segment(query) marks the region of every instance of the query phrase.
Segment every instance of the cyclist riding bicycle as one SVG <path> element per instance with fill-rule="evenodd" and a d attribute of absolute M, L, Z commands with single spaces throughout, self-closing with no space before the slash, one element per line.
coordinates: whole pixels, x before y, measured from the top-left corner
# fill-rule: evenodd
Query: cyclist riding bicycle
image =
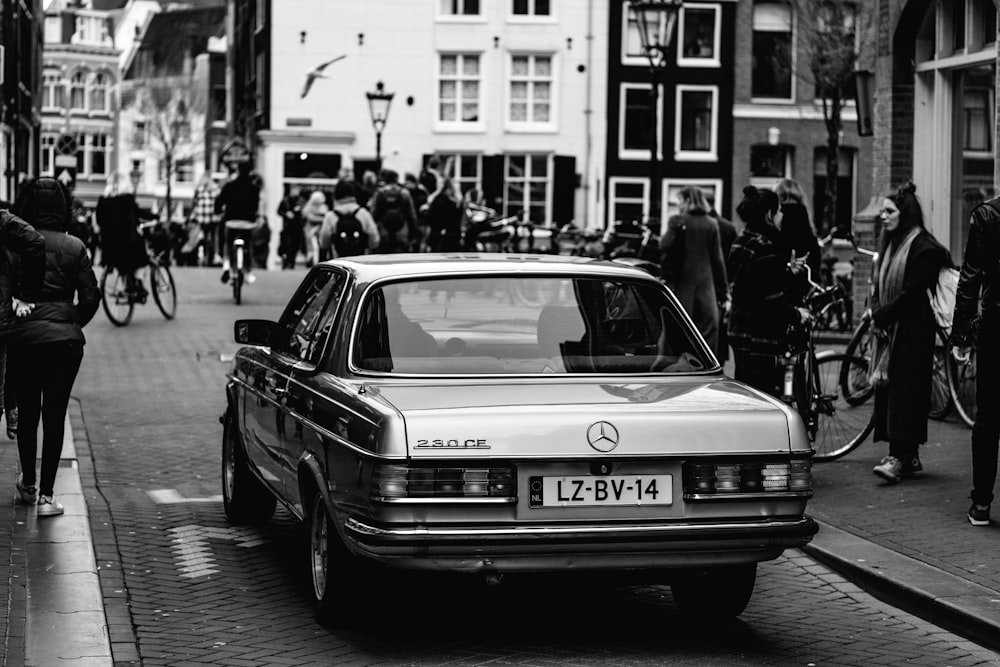
<path fill-rule="evenodd" d="M 234 243 L 237 238 L 243 238 L 247 248 L 251 248 L 251 238 L 254 230 L 257 226 L 257 217 L 259 206 L 261 185 L 258 178 L 253 175 L 248 161 L 238 164 L 236 177 L 224 185 L 215 201 L 215 211 L 222 214 L 224 229 L 224 240 L 227 251 L 223 261 L 223 269 L 220 282 L 226 283 L 230 280 Z M 252 284 L 256 279 L 252 272 L 252 253 L 247 251 L 244 255 L 244 268 L 247 283 Z"/>
<path fill-rule="evenodd" d="M 95 215 L 99 230 L 101 251 L 101 263 L 106 266 L 113 266 L 121 273 L 130 277 L 129 288 L 135 291 L 137 301 L 144 302 L 148 293 L 141 281 L 136 279 L 135 274 L 137 270 L 147 265 L 149 260 L 146 243 L 139 229 L 140 223 L 143 218 L 134 194 L 126 189 L 124 182 L 114 173 L 110 178 L 104 193 L 98 200 L 95 210 Z"/>

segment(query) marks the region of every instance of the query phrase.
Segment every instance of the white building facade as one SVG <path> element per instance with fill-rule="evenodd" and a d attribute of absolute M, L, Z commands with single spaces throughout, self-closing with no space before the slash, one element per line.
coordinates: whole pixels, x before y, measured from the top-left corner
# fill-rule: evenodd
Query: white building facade
<path fill-rule="evenodd" d="M 324 0 L 234 1 L 232 64 L 250 57 L 250 73 L 236 63 L 234 113 L 257 119 L 245 131 L 264 184 L 265 210 L 275 229 L 280 229 L 276 210 L 287 185 L 330 188 L 340 168 L 351 168 L 358 179 L 376 164 L 376 139 L 366 95 L 380 80 L 394 96 L 381 139 L 382 167 L 417 174 L 431 155 L 452 159 L 455 175 L 464 190 L 476 187 L 485 194 L 486 204 L 507 215 L 521 214 L 537 223 L 603 226 L 600 197 L 605 146 L 606 65 L 608 0 L 499 0 L 370 0 L 361 4 Z M 307 71 L 340 56 L 344 58 L 328 65 L 303 97 Z M 250 55 L 239 44 L 255 44 Z M 248 103 L 267 107 L 246 110 Z"/>

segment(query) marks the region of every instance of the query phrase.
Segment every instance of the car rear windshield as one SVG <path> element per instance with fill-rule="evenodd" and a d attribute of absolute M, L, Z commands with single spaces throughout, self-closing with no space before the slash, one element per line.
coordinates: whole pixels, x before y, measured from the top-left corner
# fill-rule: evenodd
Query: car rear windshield
<path fill-rule="evenodd" d="M 715 362 L 706 354 L 695 333 L 660 286 L 647 282 L 615 279 L 548 276 L 493 277 L 484 276 L 391 283 L 369 291 L 363 304 L 354 347 L 354 364 L 361 370 L 381 373 L 435 375 L 614 373 L 618 374 L 691 373 L 714 367 Z"/>

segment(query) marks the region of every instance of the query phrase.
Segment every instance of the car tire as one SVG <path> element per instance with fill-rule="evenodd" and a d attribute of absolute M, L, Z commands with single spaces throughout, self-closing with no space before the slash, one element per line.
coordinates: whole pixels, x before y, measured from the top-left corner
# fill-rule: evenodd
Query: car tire
<path fill-rule="evenodd" d="M 228 520 L 234 524 L 258 523 L 266 521 L 273 515 L 276 505 L 276 499 L 266 487 L 251 472 L 236 424 L 232 409 L 228 409 L 223 421 L 222 479 L 224 509 Z"/>
<path fill-rule="evenodd" d="M 733 618 L 741 614 L 748 604 L 753 592 L 756 575 L 756 563 L 710 568 L 702 570 L 686 571 L 671 584 L 672 593 L 679 608 L 685 613 L 702 618 Z"/>
<path fill-rule="evenodd" d="M 313 495 L 308 518 L 308 549 L 310 578 L 317 621 L 327 627 L 343 627 L 349 623 L 351 610 L 357 611 L 357 604 L 360 599 L 362 582 L 361 561 L 347 550 L 340 538 L 322 494 L 317 491 Z"/>

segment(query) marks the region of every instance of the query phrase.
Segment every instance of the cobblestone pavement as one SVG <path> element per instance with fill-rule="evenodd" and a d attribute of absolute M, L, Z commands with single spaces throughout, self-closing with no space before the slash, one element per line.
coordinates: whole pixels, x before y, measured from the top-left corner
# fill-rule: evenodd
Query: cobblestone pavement
<path fill-rule="evenodd" d="M 74 392 L 80 403 L 78 449 L 115 663 L 152 665 L 461 664 L 582 665 L 873 664 L 1000 665 L 1000 655 L 877 600 L 796 550 L 760 567 L 755 597 L 738 621 L 710 628 L 693 624 L 676 611 L 668 587 L 616 585 L 554 577 L 511 579 L 492 589 L 467 578 L 386 576 L 358 606 L 357 624 L 335 632 L 316 625 L 310 607 L 302 533 L 286 513 L 259 529 L 231 528 L 225 520 L 219 495 L 220 442 L 225 364 L 219 358 L 233 353 L 232 320 L 238 317 L 276 318 L 303 272 L 262 273 L 258 282 L 246 289 L 244 305 L 236 308 L 214 270 L 176 269 L 180 303 L 176 321 L 166 323 L 152 304 L 138 309 L 131 326 L 114 329 L 101 312 L 89 328 L 84 364 Z M 818 493 L 810 509 L 825 521 L 946 567 L 997 589 L 996 528 L 974 532 L 964 521 L 967 463 L 952 459 L 967 448 L 968 431 L 949 424 L 936 425 L 924 458 L 928 479 L 889 489 L 879 487 L 869 469 L 882 450 L 868 444 L 842 461 L 817 468 Z M 17 600 L 18 553 L 3 547 L 16 522 L 8 503 L 0 511 L 0 596 L 7 592 L 7 665 L 23 664 L 16 633 L 23 630 L 23 601 Z M 13 446 L 0 442 L 0 470 L 14 470 Z"/>

